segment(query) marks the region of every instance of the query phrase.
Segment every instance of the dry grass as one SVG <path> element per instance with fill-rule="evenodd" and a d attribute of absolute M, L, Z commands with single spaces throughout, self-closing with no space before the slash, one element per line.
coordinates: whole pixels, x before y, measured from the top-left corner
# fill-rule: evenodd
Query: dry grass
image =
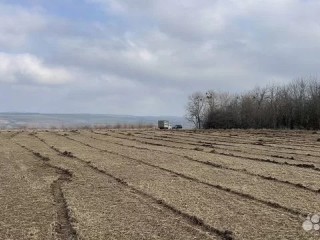
<path fill-rule="evenodd" d="M 84 129 L 69 131 L 34 131 L 0 132 L 1 153 L 0 162 L 1 166 L 0 181 L 5 183 L 0 190 L 0 204 L 4 214 L 0 222 L 0 239 L 179 239 L 316 239 L 320 237 L 314 232 L 305 232 L 301 226 L 307 214 L 320 211 L 319 195 L 320 191 L 320 144 L 315 140 L 313 132 L 264 131 L 242 130 L 210 131 L 176 131 Z M 23 188 L 27 191 L 16 191 Z"/>

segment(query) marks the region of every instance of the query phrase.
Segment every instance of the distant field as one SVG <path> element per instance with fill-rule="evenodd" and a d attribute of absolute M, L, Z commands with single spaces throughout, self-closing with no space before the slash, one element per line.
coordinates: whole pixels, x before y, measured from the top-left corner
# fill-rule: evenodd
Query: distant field
<path fill-rule="evenodd" d="M 0 239 L 138 239 L 241 239 L 245 240 L 270 239 L 320 239 L 320 230 L 305 231 L 302 226 L 309 215 L 320 212 L 320 133 L 308 131 L 237 130 L 209 131 L 102 130 L 69 131 L 0 131 Z M 313 228 L 317 229 L 316 221 Z"/>

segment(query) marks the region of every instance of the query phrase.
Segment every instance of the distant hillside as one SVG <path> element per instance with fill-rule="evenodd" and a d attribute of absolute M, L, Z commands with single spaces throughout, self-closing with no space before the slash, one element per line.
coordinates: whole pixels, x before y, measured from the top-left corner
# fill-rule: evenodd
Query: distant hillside
<path fill-rule="evenodd" d="M 123 115 L 101 114 L 50 114 L 28 113 L 0 113 L 0 129 L 14 129 L 26 127 L 35 128 L 49 128 L 56 127 L 54 128 L 71 127 L 77 127 L 101 125 L 131 124 L 137 125 L 140 124 L 152 124 L 156 126 L 158 120 L 169 120 L 172 125 L 178 124 L 182 124 L 186 128 L 190 128 L 193 126 L 188 123 L 184 117 L 170 116 L 137 116 Z"/>

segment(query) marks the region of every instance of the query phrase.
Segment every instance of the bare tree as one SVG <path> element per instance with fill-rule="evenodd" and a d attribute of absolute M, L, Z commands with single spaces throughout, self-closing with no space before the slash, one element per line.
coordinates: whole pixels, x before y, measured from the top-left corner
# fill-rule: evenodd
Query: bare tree
<path fill-rule="evenodd" d="M 257 87 L 251 91 L 246 92 L 240 95 L 231 95 L 227 93 L 218 93 L 213 91 L 209 91 L 204 94 L 197 92 L 190 96 L 187 107 L 187 119 L 195 124 L 196 128 L 279 128 L 302 129 L 320 129 L 320 83 L 319 78 L 300 78 L 285 85 L 273 85 L 262 88 Z"/>
<path fill-rule="evenodd" d="M 318 129 L 320 129 L 320 82 L 315 79 L 311 79 L 310 83 L 308 87 L 308 91 L 310 100 L 309 102 L 308 113 L 307 113 L 310 117 L 310 124 L 311 128 Z"/>
<path fill-rule="evenodd" d="M 188 97 L 188 101 L 186 109 L 186 119 L 189 121 L 194 123 L 195 127 L 199 129 L 202 127 L 203 121 L 205 115 L 206 97 L 203 93 L 199 92 L 195 92 L 190 96 Z"/>

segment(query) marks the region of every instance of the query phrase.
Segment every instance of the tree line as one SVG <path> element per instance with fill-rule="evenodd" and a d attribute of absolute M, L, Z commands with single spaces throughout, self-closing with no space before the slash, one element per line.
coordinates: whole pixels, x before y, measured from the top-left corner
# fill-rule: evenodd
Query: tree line
<path fill-rule="evenodd" d="M 320 129 L 320 82 L 318 78 L 301 78 L 284 85 L 270 85 L 263 87 L 257 87 L 241 94 L 232 94 L 225 92 L 217 92 L 212 90 L 205 92 L 196 92 L 189 96 L 186 108 L 186 119 L 193 122 L 196 128 L 264 128 L 277 129 L 281 128 L 292 129 Z"/>

